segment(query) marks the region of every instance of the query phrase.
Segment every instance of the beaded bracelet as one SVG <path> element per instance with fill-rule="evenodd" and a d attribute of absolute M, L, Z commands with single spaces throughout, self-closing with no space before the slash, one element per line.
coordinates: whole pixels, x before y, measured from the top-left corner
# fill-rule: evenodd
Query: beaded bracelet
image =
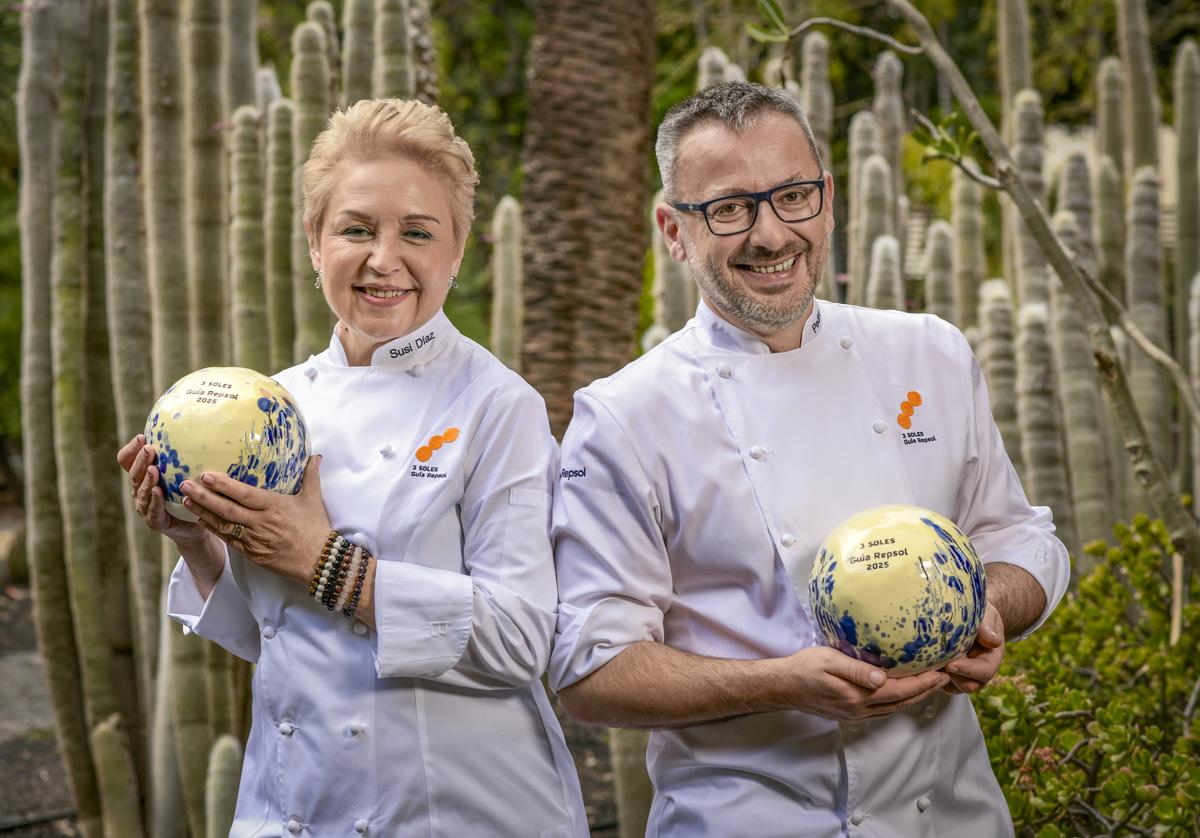
<path fill-rule="evenodd" d="M 347 570 L 346 576 L 351 579 L 355 576 L 362 554 L 362 548 L 356 545 L 352 551 L 348 562 L 346 566 Z M 337 599 L 332 610 L 339 611 L 344 611 L 352 589 L 352 584 L 344 584 L 339 586 L 339 591 Z"/>
<path fill-rule="evenodd" d="M 348 554 L 353 546 L 351 542 L 333 532 L 333 547 L 325 550 L 322 555 L 323 559 L 319 565 L 313 583 L 310 587 L 310 593 L 316 600 L 332 610 L 332 603 L 335 598 L 335 591 L 345 579 L 345 564 Z"/>
<path fill-rule="evenodd" d="M 343 615 L 348 619 L 352 619 L 357 608 L 369 567 L 370 561 L 373 557 L 364 547 L 361 551 L 361 557 L 355 577 L 354 587 L 348 603 L 342 611 Z"/>
<path fill-rule="evenodd" d="M 335 531 L 331 531 L 326 540 L 314 569 L 314 573 L 308 589 L 308 594 L 311 596 L 315 595 L 318 586 L 321 580 L 321 575 L 330 557 L 336 549 L 340 535 Z"/>

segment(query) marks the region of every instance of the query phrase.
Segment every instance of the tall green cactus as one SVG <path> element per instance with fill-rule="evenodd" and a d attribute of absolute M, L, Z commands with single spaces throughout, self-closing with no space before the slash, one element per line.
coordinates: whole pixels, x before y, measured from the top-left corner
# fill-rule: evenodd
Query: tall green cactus
<path fill-rule="evenodd" d="M 1133 514 L 1131 497 L 1134 480 L 1132 466 L 1129 455 L 1125 448 L 1124 440 L 1116 421 L 1111 400 L 1105 390 L 1105 402 L 1108 407 L 1106 414 L 1106 433 L 1108 444 L 1110 467 L 1113 475 L 1110 504 L 1116 520 L 1128 520 Z M 1127 378 L 1130 367 L 1131 353 L 1130 343 L 1125 332 L 1121 327 L 1114 325 L 1109 329 L 1116 351 L 1116 358 L 1125 372 Z"/>
<path fill-rule="evenodd" d="M 437 57 L 432 24 L 432 15 L 429 0 L 409 0 L 409 27 L 411 56 L 413 72 L 413 97 L 428 104 L 435 104 L 438 97 Z"/>
<path fill-rule="evenodd" d="M 82 832 L 89 838 L 101 835 L 100 800 L 84 716 L 78 652 L 68 603 L 70 598 L 64 555 L 63 522 L 56 487 L 52 360 L 50 275 L 54 235 L 53 197 L 55 164 L 52 144 L 46 141 L 54 132 L 53 56 L 55 51 L 55 13 L 50 3 L 29 3 L 23 10 L 21 68 L 16 99 L 21 170 L 19 211 L 23 314 L 21 366 L 22 440 L 26 473 L 25 494 L 27 545 L 35 605 L 34 614 L 40 652 L 45 661 L 59 747 L 64 760 Z"/>
<path fill-rule="evenodd" d="M 654 208 L 663 200 L 661 190 L 651 202 L 650 226 L 652 233 L 652 251 L 654 274 L 652 289 L 654 304 L 654 322 L 663 325 L 668 335 L 680 329 L 695 313 L 699 299 L 698 290 L 687 265 L 675 261 L 668 252 L 665 240 L 654 218 Z"/>
<path fill-rule="evenodd" d="M 1017 373 L 1012 302 L 1008 283 L 1002 277 L 984 281 L 979 287 L 979 308 L 978 319 L 980 338 L 977 352 L 987 383 L 993 417 L 1002 438 L 1007 453 L 1018 473 L 1023 475 L 1021 428 L 1018 420 L 1016 387 Z"/>
<path fill-rule="evenodd" d="M 521 252 L 522 229 L 520 205 L 514 197 L 506 195 L 498 203 L 492 223 L 493 249 L 491 265 L 492 291 L 491 346 L 493 353 L 505 364 L 519 373 L 523 330 L 523 268 Z"/>
<path fill-rule="evenodd" d="M 294 360 L 298 362 L 322 350 L 328 343 L 333 323 L 322 293 L 314 289 L 315 274 L 312 268 L 308 244 L 302 221 L 303 205 L 300 178 L 300 172 L 315 138 L 324 129 L 328 115 L 328 70 L 324 31 L 318 23 L 306 22 L 295 28 L 292 41 L 291 91 L 295 106 L 293 125 L 293 195 L 292 266 L 296 330 Z"/>
<path fill-rule="evenodd" d="M 265 236 L 265 262 L 267 293 L 267 308 L 271 348 L 269 369 L 280 370 L 292 365 L 295 353 L 296 314 L 293 304 L 292 235 L 295 218 L 293 207 L 293 139 L 294 107 L 289 99 L 279 99 L 271 103 L 267 113 L 266 150 L 266 197 L 264 218 Z"/>
<path fill-rule="evenodd" d="M 188 237 L 187 242 L 188 281 L 192 322 L 192 363 L 198 367 L 226 364 L 229 352 L 226 269 L 228 256 L 227 235 L 227 198 L 225 148 L 220 126 L 226 118 L 222 78 L 222 31 L 221 0 L 187 0 L 184 30 L 186 52 L 185 79 L 186 101 L 185 117 L 188 135 L 186 163 Z"/>
<path fill-rule="evenodd" d="M 242 106 L 234 113 L 230 171 L 232 216 L 230 230 L 233 339 L 233 365 L 267 372 L 271 363 L 270 333 L 268 327 L 266 285 L 264 274 L 265 248 L 263 225 L 263 171 L 258 112 L 251 106 Z"/>
<path fill-rule="evenodd" d="M 1110 503 L 1112 479 L 1108 461 L 1108 450 L 1103 423 L 1105 411 L 1099 380 L 1081 314 L 1056 276 L 1052 286 L 1053 324 L 1052 332 L 1069 469 L 1075 520 L 1081 542 L 1107 538 L 1115 520 Z M 1069 251 L 1080 254 L 1081 234 L 1075 218 L 1069 211 L 1063 210 L 1054 216 L 1054 230 Z M 1092 568 L 1093 559 L 1080 551 L 1077 555 L 1077 570 L 1082 575 Z"/>
<path fill-rule="evenodd" d="M 907 129 L 906 111 L 901 90 L 903 75 L 903 66 L 898 57 L 891 50 L 884 50 L 877 58 L 872 71 L 875 88 L 872 108 L 879 126 L 879 149 L 891 169 L 893 181 L 893 194 L 897 197 L 893 227 L 894 233 L 898 240 L 903 241 L 903 230 L 899 213 L 899 200 L 905 193 L 902 165 L 903 159 L 903 139 Z"/>
<path fill-rule="evenodd" d="M 1174 314 L 1173 326 L 1175 358 L 1185 371 L 1192 371 L 1187 344 L 1189 291 L 1190 280 L 1200 269 L 1200 51 L 1195 40 L 1187 39 L 1180 46 L 1176 54 L 1174 86 L 1174 101 L 1176 148 L 1174 173 L 1176 200 L 1176 240 L 1172 303 Z M 1186 412 L 1181 410 L 1179 417 L 1181 453 L 1192 450 L 1191 438 L 1195 431 Z M 1181 490 L 1191 493 L 1199 476 L 1193 472 L 1190 460 L 1181 455 Z"/>
<path fill-rule="evenodd" d="M 375 98 L 411 98 L 413 94 L 413 80 L 411 46 L 408 18 L 408 0 L 376 0 L 374 26 L 373 94 Z M 293 97 L 298 96 L 293 89 Z"/>
<path fill-rule="evenodd" d="M 1047 302 L 1027 302 L 1019 308 L 1016 348 L 1017 366 L 1017 414 L 1020 427 L 1022 450 L 1022 461 L 1025 465 L 1024 486 L 1033 503 L 1050 507 L 1053 512 L 1057 534 L 1072 554 L 1078 555 L 1078 542 L 1075 536 L 1073 514 L 1056 394 L 1054 364 L 1049 335 L 1050 324 Z"/>
<path fill-rule="evenodd" d="M 978 324 L 980 305 L 980 289 L 987 271 L 984 243 L 982 200 L 982 187 L 959 169 L 954 170 L 952 185 L 951 225 L 954 231 L 953 252 L 955 297 L 955 309 L 954 322 L 961 328 L 965 330 Z"/>
<path fill-rule="evenodd" d="M 215 741 L 210 754 L 206 785 L 206 810 L 207 838 L 225 838 L 229 835 L 234 818 L 243 757 L 241 741 L 231 735 L 223 735 Z"/>
<path fill-rule="evenodd" d="M 1190 284 L 1189 303 L 1188 308 L 1189 326 L 1188 341 L 1190 380 L 1193 390 L 1200 388 L 1200 271 L 1193 276 Z M 1200 434 L 1192 433 L 1192 449 L 1190 453 L 1193 475 L 1200 477 Z"/>
<path fill-rule="evenodd" d="M 131 757 L 129 740 L 119 714 L 113 713 L 94 727 L 91 734 L 91 743 L 96 762 L 103 805 L 104 832 L 108 836 L 120 836 L 124 838 L 138 838 L 143 835 L 141 802 L 137 774 Z"/>
<path fill-rule="evenodd" d="M 882 155 L 874 154 L 867 159 L 864 167 L 863 182 L 857 196 L 861 202 L 855 265 L 864 271 L 860 282 L 858 276 L 851 277 L 850 302 L 856 305 L 867 305 L 867 286 L 874 243 L 879 236 L 894 234 L 895 201 L 890 168 Z"/>
<path fill-rule="evenodd" d="M 230 114 L 243 105 L 263 106 L 259 103 L 259 88 L 257 76 L 259 65 L 257 33 L 258 0 L 224 0 L 223 14 L 224 18 L 222 52 L 224 63 L 225 89 L 225 105 Z"/>
<path fill-rule="evenodd" d="M 1014 115 L 1014 136 L 1016 140 L 1013 155 L 1022 178 L 1032 194 L 1044 202 L 1045 188 L 1042 171 L 1044 158 L 1043 135 L 1043 111 L 1039 94 L 1035 91 L 1026 89 L 1017 94 Z M 1022 309 L 1026 303 L 1049 303 L 1049 283 L 1047 261 L 1038 244 L 1024 223 L 1017 219 L 1017 243 L 1016 282 L 1017 298 Z"/>
<path fill-rule="evenodd" d="M 900 246 L 895 237 L 889 234 L 877 236 L 872 244 L 871 261 L 866 296 L 866 305 L 878 309 L 891 309 L 904 310 L 904 285 L 901 273 L 900 256 Z"/>
<path fill-rule="evenodd" d="M 1119 51 L 1126 73 L 1127 87 L 1124 98 L 1124 137 L 1128 147 L 1128 171 L 1133 172 L 1144 166 L 1156 167 L 1158 163 L 1158 137 L 1161 107 L 1159 101 L 1145 0 L 1116 0 Z"/>
<path fill-rule="evenodd" d="M 176 738 L 173 734 L 174 715 L 170 710 L 176 705 L 175 688 L 176 679 L 172 654 L 162 654 L 155 680 L 155 693 L 150 760 L 152 783 L 150 798 L 150 816 L 151 834 L 157 838 L 188 838 L 188 818 L 179 815 L 186 810 Z M 171 645 L 171 636 L 178 633 L 171 620 L 165 619 L 160 622 L 160 649 L 167 650 Z"/>
<path fill-rule="evenodd" d="M 282 97 L 282 92 L 278 76 L 273 66 L 259 67 L 256 73 L 256 100 L 252 103 L 261 114 L 265 114 L 272 103 Z"/>
<path fill-rule="evenodd" d="M 865 298 L 865 284 L 869 267 L 869 242 L 864 250 L 862 243 L 865 208 L 864 189 L 863 185 L 866 179 L 866 161 L 873 155 L 878 153 L 880 145 L 878 120 L 870 110 L 861 110 L 850 119 L 848 141 L 848 197 L 847 264 L 849 276 L 848 300 L 854 302 Z"/>
<path fill-rule="evenodd" d="M 1125 299 L 1125 229 L 1123 189 L 1119 168 L 1111 157 L 1101 157 L 1095 175 L 1095 220 L 1097 267 L 1098 277 L 1108 290 L 1120 299 Z"/>
<path fill-rule="evenodd" d="M 1092 186 L 1092 177 L 1086 154 L 1081 149 L 1068 154 L 1061 171 L 1058 190 L 1058 208 L 1070 213 L 1074 217 L 1077 246 L 1075 250 L 1085 267 L 1096 276 L 1098 259 L 1094 233 L 1094 220 Z"/>
<path fill-rule="evenodd" d="M 729 59 L 719 47 L 709 46 L 704 49 L 698 61 L 697 91 L 722 83 L 726 80 L 726 71 L 730 63 Z"/>
<path fill-rule="evenodd" d="M 346 0 L 343 9 L 343 29 L 344 37 L 342 57 L 343 62 L 341 75 L 343 84 L 341 106 L 345 108 L 360 100 L 372 98 L 372 77 L 374 54 L 374 0 Z"/>
<path fill-rule="evenodd" d="M 335 14 L 332 4 L 327 0 L 312 0 L 306 8 L 307 20 L 319 24 L 324 32 L 327 57 L 329 84 L 329 94 L 328 107 L 330 111 L 336 108 L 340 100 L 342 62 Z"/>
<path fill-rule="evenodd" d="M 833 93 L 829 75 L 829 39 L 822 33 L 814 31 L 807 34 L 800 43 L 801 105 L 810 123 L 824 165 L 827 169 L 832 165 L 830 148 L 833 130 Z"/>
<path fill-rule="evenodd" d="M 1015 113 L 1018 93 L 1032 86 L 1030 33 L 1026 0 L 997 0 L 997 30 L 1001 103 L 1001 135 L 1011 148 L 1016 142 Z M 1001 259 L 1003 275 L 1011 280 L 1015 273 L 1018 259 L 1019 214 L 1006 195 L 1000 194 L 1002 225 Z M 1023 302 L 1018 291 L 1017 303 Z"/>
<path fill-rule="evenodd" d="M 618 827 L 618 838 L 640 838 L 645 835 L 654 793 L 654 789 L 646 769 L 646 751 L 649 735 L 648 731 L 615 728 L 608 731 L 619 822 Z"/>
<path fill-rule="evenodd" d="M 1119 173 L 1123 171 L 1124 163 L 1123 116 L 1124 106 L 1123 102 L 1125 85 L 1124 68 L 1120 59 L 1114 56 L 1107 56 L 1099 64 L 1096 82 L 1096 147 L 1097 157 L 1109 156 Z"/>
<path fill-rule="evenodd" d="M 1159 180 L 1156 171 L 1148 166 L 1135 171 L 1130 196 L 1128 218 L 1128 239 L 1126 247 L 1127 307 L 1131 317 L 1148 339 L 1162 349 L 1168 346 L 1166 304 L 1160 235 Z M 1130 386 L 1145 422 L 1147 435 L 1155 443 L 1157 456 L 1165 463 L 1174 463 L 1171 441 L 1171 391 L 1163 368 L 1140 351 L 1134 351 L 1130 360 Z M 1131 494 L 1135 511 L 1150 512 L 1149 499 L 1140 488 Z"/>
<path fill-rule="evenodd" d="M 926 311 L 959 326 L 956 317 L 957 306 L 953 255 L 955 231 L 950 224 L 942 220 L 937 220 L 928 228 L 925 247 L 926 259 L 925 281 Z"/>

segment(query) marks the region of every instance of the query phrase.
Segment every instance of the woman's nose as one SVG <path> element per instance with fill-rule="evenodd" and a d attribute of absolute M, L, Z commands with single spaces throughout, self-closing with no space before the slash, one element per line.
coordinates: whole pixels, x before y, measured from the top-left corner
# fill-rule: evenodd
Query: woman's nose
<path fill-rule="evenodd" d="M 403 265 L 403 252 L 399 237 L 380 235 L 376 239 L 366 265 L 379 275 L 387 275 L 395 272 Z"/>

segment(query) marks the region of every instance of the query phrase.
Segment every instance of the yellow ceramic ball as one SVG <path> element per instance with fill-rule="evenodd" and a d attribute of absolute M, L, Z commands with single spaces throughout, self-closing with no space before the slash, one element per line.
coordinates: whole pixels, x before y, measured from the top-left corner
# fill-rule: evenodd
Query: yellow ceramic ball
<path fill-rule="evenodd" d="M 844 520 L 828 536 L 817 553 L 810 575 L 810 600 L 816 621 L 830 645 L 899 677 L 937 668 L 968 650 L 973 643 L 986 607 L 985 570 L 968 538 L 952 521 L 936 513 L 916 506 L 892 505 L 865 510 Z"/>
<path fill-rule="evenodd" d="M 170 514 L 193 521 L 195 517 L 182 506 L 181 484 L 188 479 L 198 479 L 205 471 L 224 473 L 246 484 L 286 494 L 297 493 L 309 455 L 308 435 L 304 420 L 291 394 L 275 380 L 249 369 L 233 367 L 209 367 L 190 373 L 168 388 L 151 409 L 145 428 L 146 439 L 155 449 L 162 487 Z"/>

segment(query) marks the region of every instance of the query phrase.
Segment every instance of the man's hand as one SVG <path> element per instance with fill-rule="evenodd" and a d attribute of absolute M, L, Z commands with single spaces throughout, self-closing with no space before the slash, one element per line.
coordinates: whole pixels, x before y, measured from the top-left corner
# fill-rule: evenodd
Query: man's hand
<path fill-rule="evenodd" d="M 800 651 L 783 660 L 795 668 L 796 683 L 793 708 L 833 720 L 851 722 L 888 715 L 923 701 L 935 692 L 950 685 L 950 677 L 942 672 L 929 671 L 911 676 L 888 678 L 883 670 L 828 647 L 812 647 Z"/>
<path fill-rule="evenodd" d="M 996 674 L 1003 660 L 1005 647 L 1004 624 L 999 611 L 990 601 L 986 606 L 985 613 L 973 646 L 963 655 L 949 662 L 943 667 L 943 671 L 950 677 L 951 683 L 944 688 L 948 694 L 973 693 L 983 688 Z"/>

